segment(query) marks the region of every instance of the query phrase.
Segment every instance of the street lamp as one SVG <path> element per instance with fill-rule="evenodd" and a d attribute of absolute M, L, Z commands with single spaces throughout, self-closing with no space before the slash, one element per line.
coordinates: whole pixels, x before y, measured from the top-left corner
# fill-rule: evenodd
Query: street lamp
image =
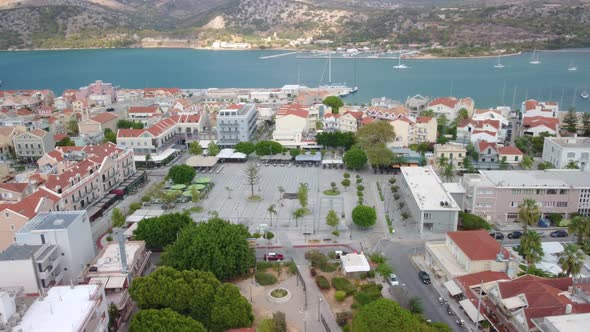
<path fill-rule="evenodd" d="M 322 298 L 320 297 L 318 297 L 318 321 L 320 321 L 320 305 L 322 301 Z"/>

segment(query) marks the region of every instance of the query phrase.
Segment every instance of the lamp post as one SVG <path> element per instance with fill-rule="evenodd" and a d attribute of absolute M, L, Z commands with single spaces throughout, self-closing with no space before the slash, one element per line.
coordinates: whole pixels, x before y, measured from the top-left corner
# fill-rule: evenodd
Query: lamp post
<path fill-rule="evenodd" d="M 322 298 L 320 297 L 318 297 L 318 321 L 320 321 L 320 305 L 322 301 Z"/>

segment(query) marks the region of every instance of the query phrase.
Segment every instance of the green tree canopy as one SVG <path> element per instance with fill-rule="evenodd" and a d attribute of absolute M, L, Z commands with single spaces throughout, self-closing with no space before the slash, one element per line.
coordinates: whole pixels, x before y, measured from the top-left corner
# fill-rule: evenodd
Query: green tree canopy
<path fill-rule="evenodd" d="M 364 227 L 369 227 L 374 225 L 377 217 L 375 209 L 369 206 L 359 205 L 352 210 L 352 217 L 353 221 L 357 226 Z"/>
<path fill-rule="evenodd" d="M 75 146 L 75 144 L 72 140 L 71 138 L 66 136 L 67 137 L 65 137 L 59 141 L 55 143 L 56 148 L 57 147 L 60 146 Z M 106 128 L 109 130 L 111 129 Z"/>
<path fill-rule="evenodd" d="M 578 120 L 578 116 L 574 107 L 570 107 L 567 113 L 563 119 L 563 123 L 565 124 L 565 129 L 569 132 L 575 133 L 577 129 Z"/>
<path fill-rule="evenodd" d="M 567 242 L 564 246 L 564 251 L 557 254 L 558 258 L 559 256 L 558 263 L 563 271 L 564 276 L 569 276 L 576 277 L 580 273 L 583 266 L 585 258 L 585 254 L 579 246 L 571 243 L 567 244 Z"/>
<path fill-rule="evenodd" d="M 210 142 L 207 148 L 209 157 L 210 156 L 216 156 L 220 151 L 221 150 L 219 146 L 213 142 Z"/>
<path fill-rule="evenodd" d="M 306 209 L 308 204 L 308 194 L 309 190 L 307 184 L 301 182 L 298 188 L 297 197 L 302 208 Z"/>
<path fill-rule="evenodd" d="M 579 169 L 579 167 L 577 161 L 571 160 L 566 164 L 565 169 Z"/>
<path fill-rule="evenodd" d="M 188 184 L 192 181 L 196 174 L 195 170 L 190 166 L 183 164 L 175 165 L 170 168 L 167 177 L 171 179 L 174 183 L 179 184 Z"/>
<path fill-rule="evenodd" d="M 370 147 L 374 146 L 380 143 L 385 144 L 395 139 L 395 133 L 393 128 L 389 122 L 385 121 L 375 121 L 363 126 L 358 130 L 356 135 L 356 139 L 360 147 L 366 149 Z"/>
<path fill-rule="evenodd" d="M 250 236 L 248 230 L 245 226 L 233 224 L 226 220 L 218 218 L 212 218 L 193 227 L 184 228 L 176 241 L 172 245 L 168 246 L 162 256 L 162 264 L 179 269 L 196 269 L 211 272 L 221 280 L 227 280 L 244 275 L 254 263 L 254 254 L 249 247 L 247 240 Z"/>
<path fill-rule="evenodd" d="M 529 265 L 533 265 L 541 260 L 543 256 L 543 249 L 541 243 L 541 237 L 537 232 L 533 231 L 525 231 L 520 240 L 519 248 L 522 255 Z"/>
<path fill-rule="evenodd" d="M 390 166 L 394 159 L 394 153 L 383 144 L 379 143 L 367 148 L 366 153 L 368 159 L 373 167 Z"/>
<path fill-rule="evenodd" d="M 584 112 L 582 115 L 583 134 L 583 136 L 588 137 L 590 137 L 590 112 Z"/>
<path fill-rule="evenodd" d="M 293 148 L 289 150 L 289 154 L 293 157 L 295 157 L 301 154 L 301 150 L 297 148 Z"/>
<path fill-rule="evenodd" d="M 140 122 L 136 122 L 128 120 L 122 119 L 117 122 L 117 128 L 122 129 L 143 129 L 144 125 Z"/>
<path fill-rule="evenodd" d="M 170 309 L 166 308 L 161 310 L 153 309 L 141 310 L 133 315 L 129 327 L 129 332 L 205 332 L 207 331 L 201 323 L 189 317 L 180 314 Z"/>
<path fill-rule="evenodd" d="M 316 141 L 317 143 L 326 147 L 342 147 L 347 150 L 351 148 L 355 141 L 354 133 L 348 132 L 341 132 L 337 131 L 335 132 L 324 132 L 316 134 Z"/>
<path fill-rule="evenodd" d="M 524 231 L 527 232 L 528 226 L 532 226 L 538 222 L 541 215 L 541 211 L 535 200 L 530 198 L 526 198 L 518 207 L 519 211 L 518 212 L 518 220 L 522 223 L 524 227 Z"/>
<path fill-rule="evenodd" d="M 254 316 L 252 312 L 252 307 L 248 300 L 241 296 L 238 288 L 231 284 L 223 284 L 217 291 L 214 297 L 211 313 L 211 330 L 214 332 L 223 332 L 233 328 L 250 327 L 254 320 Z"/>
<path fill-rule="evenodd" d="M 255 151 L 257 156 L 271 155 L 278 154 L 282 152 L 283 148 L 281 144 L 277 142 L 271 141 L 259 141 L 255 146 Z"/>
<path fill-rule="evenodd" d="M 249 155 L 255 151 L 256 149 L 255 144 L 251 142 L 247 141 L 245 142 L 240 142 L 235 145 L 235 150 L 238 152 L 245 153 L 243 154 Z"/>
<path fill-rule="evenodd" d="M 139 223 L 137 228 L 134 232 L 134 238 L 137 240 L 141 240 L 145 241 L 148 248 L 160 250 L 171 244 L 176 240 L 179 233 L 182 229 L 192 224 L 193 222 L 188 213 L 175 213 L 171 214 L 166 214 L 156 217 L 143 219 Z"/>
<path fill-rule="evenodd" d="M 126 218 L 119 208 L 114 208 L 111 215 L 112 226 L 115 227 L 120 227 L 124 225 L 125 223 Z"/>
<path fill-rule="evenodd" d="M 339 97 L 335 96 L 328 96 L 323 100 L 323 104 L 332 108 L 332 113 L 337 114 L 339 113 L 339 108 L 343 106 L 344 104 L 343 102 Z"/>
<path fill-rule="evenodd" d="M 195 155 L 202 155 L 203 153 L 203 149 L 198 141 L 194 141 L 189 144 L 189 148 L 188 149 L 190 154 Z"/>
<path fill-rule="evenodd" d="M 428 330 L 426 324 L 417 316 L 404 309 L 397 303 L 388 299 L 379 299 L 361 307 L 353 322 L 353 332 L 397 331 L 423 331 Z"/>
<path fill-rule="evenodd" d="M 116 144 L 117 140 L 117 136 L 110 128 L 106 128 L 104 131 L 104 137 L 103 142 L 111 142 L 115 144 Z"/>
<path fill-rule="evenodd" d="M 435 117 L 435 114 L 433 110 L 430 109 L 428 110 L 421 111 L 419 115 L 421 116 L 430 117 Z"/>
<path fill-rule="evenodd" d="M 522 161 L 521 159 L 520 166 L 524 169 L 531 169 L 533 166 L 534 161 L 532 157 L 528 155 L 524 155 Z"/>
<path fill-rule="evenodd" d="M 551 163 L 547 161 L 539 163 L 537 168 L 540 170 L 552 169 L 556 167 Z"/>
<path fill-rule="evenodd" d="M 334 227 L 338 226 L 339 222 L 339 220 L 338 216 L 334 210 L 330 210 L 327 215 L 326 218 L 326 222 L 329 226 Z"/>
<path fill-rule="evenodd" d="M 499 162 L 499 168 L 502 170 L 507 170 L 509 167 L 509 165 L 507 161 L 507 157 L 505 156 L 503 156 Z"/>
<path fill-rule="evenodd" d="M 581 245 L 585 239 L 590 239 L 590 217 L 578 216 L 574 216 L 570 221 L 568 226 L 568 230 L 573 233 L 577 236 L 577 243 Z"/>
<path fill-rule="evenodd" d="M 459 122 L 460 122 L 465 119 L 469 118 L 469 113 L 467 109 L 463 108 L 461 108 L 458 112 L 456 121 Z"/>
<path fill-rule="evenodd" d="M 367 162 L 368 158 L 364 151 L 357 147 L 353 147 L 345 153 L 343 157 L 343 161 L 348 168 L 356 170 L 363 168 Z"/>

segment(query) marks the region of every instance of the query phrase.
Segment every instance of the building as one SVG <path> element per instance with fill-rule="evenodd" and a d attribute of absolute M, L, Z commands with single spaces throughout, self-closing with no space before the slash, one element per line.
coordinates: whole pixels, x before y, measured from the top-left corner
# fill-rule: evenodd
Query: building
<path fill-rule="evenodd" d="M 17 158 L 22 160 L 33 161 L 41 157 L 53 149 L 55 145 L 52 135 L 46 131 L 39 129 L 34 129 L 34 130 L 17 134 L 13 138 L 13 146 L 14 146 Z"/>
<path fill-rule="evenodd" d="M 91 263 L 95 256 L 94 242 L 92 236 L 92 232 L 89 219 L 86 211 L 63 211 L 61 212 L 43 212 L 38 214 L 20 229 L 16 234 L 16 243 L 20 245 L 38 246 L 42 246 L 46 244 L 55 246 L 59 249 L 61 258 L 61 264 L 63 268 L 63 283 L 78 283 L 86 266 Z"/>
<path fill-rule="evenodd" d="M 21 201 L 25 197 L 29 195 L 33 192 L 33 186 L 28 183 L 19 183 L 14 182 L 10 183 L 0 183 L 0 203 L 7 202 L 16 202 Z"/>
<path fill-rule="evenodd" d="M 533 117 L 558 118 L 559 110 L 559 106 L 557 102 L 545 102 L 537 101 L 533 99 L 530 99 L 523 102 L 521 108 L 523 121 L 527 118 Z"/>
<path fill-rule="evenodd" d="M 25 131 L 24 127 L 17 127 L 12 126 L 8 127 L 0 127 L 0 155 L 6 155 L 14 151 L 14 144 L 13 140 L 14 136 L 21 132 Z"/>
<path fill-rule="evenodd" d="M 34 303 L 30 306 L 13 330 L 16 331 L 39 332 L 50 331 L 73 332 L 99 332 L 108 331 L 108 323 L 109 319 L 107 306 L 104 290 L 100 285 L 77 285 L 75 286 L 57 286 L 50 289 L 47 294 L 36 299 Z"/>
<path fill-rule="evenodd" d="M 406 108 L 409 110 L 409 115 L 413 117 L 417 117 L 420 113 L 421 112 L 425 110 L 429 102 L 429 98 L 419 95 L 415 95 L 415 96 L 407 98 L 405 104 Z"/>
<path fill-rule="evenodd" d="M 84 100 L 89 102 L 90 104 L 104 106 L 108 106 L 116 102 L 116 88 L 110 83 L 105 83 L 99 80 L 86 86 L 80 88 L 76 92 L 75 96 L 77 100 Z"/>
<path fill-rule="evenodd" d="M 117 122 L 119 118 L 116 114 L 105 112 L 92 116 L 85 120 L 81 121 L 78 125 L 79 129 L 79 133 L 85 135 L 94 135 L 104 133 L 105 129 L 110 129 L 113 133 L 117 133 Z"/>
<path fill-rule="evenodd" d="M 470 142 L 475 145 L 479 141 L 485 141 L 491 143 L 495 143 L 499 142 L 503 139 L 501 131 L 502 127 L 501 120 L 497 119 L 493 120 L 488 119 L 486 120 L 463 119 L 457 126 L 457 141 L 466 142 L 464 143 Z"/>
<path fill-rule="evenodd" d="M 418 230 L 422 235 L 425 231 L 429 232 L 438 233 L 457 230 L 458 213 L 460 209 L 457 204 L 451 196 L 444 188 L 441 181 L 436 174 L 432 167 L 401 167 L 402 179 L 400 187 L 402 195 L 406 196 L 407 207 L 408 211 L 417 224 Z"/>
<path fill-rule="evenodd" d="M 474 107 L 474 103 L 473 99 L 469 98 L 464 98 L 458 99 L 454 97 L 442 97 L 434 99 L 430 102 L 426 108 L 428 110 L 432 110 L 436 117 L 444 115 L 449 121 L 455 120 L 458 114 L 459 110 L 463 109 L 467 110 L 469 116 L 473 115 Z"/>
<path fill-rule="evenodd" d="M 144 241 L 126 241 L 120 238 L 118 242 L 109 242 L 101 251 L 90 265 L 84 270 L 84 279 L 90 284 L 99 284 L 104 287 L 107 303 L 112 303 L 116 305 L 119 311 L 119 322 L 127 320 L 133 309 L 133 305 L 128 290 L 132 280 L 136 277 L 142 276 L 145 269 L 149 262 L 151 252 L 146 249 Z"/>
<path fill-rule="evenodd" d="M 523 135 L 533 136 L 534 137 L 538 136 L 542 133 L 547 133 L 553 135 L 557 135 L 559 131 L 559 119 L 547 117 L 536 116 L 534 117 L 528 117 L 524 118 L 523 123 L 521 129 Z"/>
<path fill-rule="evenodd" d="M 392 121 L 401 117 L 409 117 L 409 111 L 404 105 L 400 105 L 392 108 L 379 107 L 375 106 L 368 107 L 365 111 L 366 116 L 376 119 Z"/>
<path fill-rule="evenodd" d="M 394 108 L 402 105 L 401 101 L 391 99 L 386 97 L 381 97 L 379 98 L 372 98 L 371 101 L 371 106 L 377 107 L 390 108 Z"/>
<path fill-rule="evenodd" d="M 590 313 L 576 314 L 574 315 L 565 313 L 562 315 L 536 318 L 530 319 L 540 332 L 585 332 L 590 324 Z"/>
<path fill-rule="evenodd" d="M 359 253 L 353 252 L 355 253 L 349 253 L 345 255 L 341 255 L 340 259 L 341 261 L 342 270 L 346 276 L 358 276 L 362 273 L 370 272 L 371 268 L 367 259 L 363 253 Z"/>
<path fill-rule="evenodd" d="M 494 122 L 500 122 L 501 126 L 508 126 L 509 122 L 507 118 L 509 111 L 503 108 L 499 107 L 495 109 L 475 109 L 471 119 L 475 121 L 484 121 L 486 120 Z"/>
<path fill-rule="evenodd" d="M 233 146 L 239 142 L 252 141 L 252 140 L 257 129 L 257 121 L 258 115 L 255 104 L 233 104 L 219 111 L 217 117 L 217 127 L 218 139 L 217 144 L 224 147 Z"/>
<path fill-rule="evenodd" d="M 415 143 L 430 142 L 428 143 L 436 142 L 437 134 L 437 119 L 434 117 L 418 116 L 415 122 L 414 139 Z"/>
<path fill-rule="evenodd" d="M 450 280 L 460 276 L 485 271 L 503 272 L 509 270 L 509 264 L 516 272 L 517 262 L 510 259 L 509 252 L 501 247 L 500 243 L 491 237 L 486 230 L 475 230 L 469 231 L 447 232 L 444 242 L 437 241 L 427 242 L 425 246 L 426 250 L 425 259 L 427 264 L 438 274 L 446 280 Z"/>
<path fill-rule="evenodd" d="M 438 162 L 441 158 L 445 158 L 447 161 L 447 163 L 452 163 L 455 170 L 463 168 L 463 162 L 466 155 L 466 149 L 463 145 L 459 144 L 434 144 L 434 158 L 435 156 L 434 164 L 437 168 L 440 166 Z"/>
<path fill-rule="evenodd" d="M 518 207 L 527 197 L 536 200 L 542 212 L 541 217 L 554 213 L 560 214 L 567 219 L 573 212 L 588 215 L 590 211 L 590 177 L 582 176 L 582 172 L 578 170 L 496 170 L 488 171 L 480 170 L 478 174 L 464 174 L 463 179 L 463 184 L 466 190 L 464 205 L 465 210 L 496 223 L 516 222 L 518 215 Z"/>
<path fill-rule="evenodd" d="M 589 172 L 590 170 L 590 138 L 586 137 L 577 137 L 576 135 L 573 137 L 546 137 L 544 140 L 542 159 L 545 162 L 549 162 L 557 168 L 565 168 L 572 160 L 582 171 Z"/>
<path fill-rule="evenodd" d="M 143 107 L 137 106 L 133 106 L 128 108 L 127 116 L 129 120 L 134 121 L 140 122 L 146 124 L 150 118 L 161 116 L 164 112 L 157 106 L 147 106 Z"/>
<path fill-rule="evenodd" d="M 498 147 L 497 147 L 496 143 L 492 143 L 482 140 L 477 142 L 476 148 L 479 155 L 479 162 L 489 162 L 493 163 L 498 161 L 499 159 Z"/>
<path fill-rule="evenodd" d="M 415 130 L 416 124 L 411 118 L 403 116 L 389 122 L 393 128 L 396 135 L 393 143 L 391 144 L 395 147 L 407 147 L 411 144 L 415 144 Z"/>
<path fill-rule="evenodd" d="M 502 161 L 505 157 L 507 163 L 513 165 L 518 165 L 522 160 L 524 156 L 523 152 L 518 149 L 517 147 L 513 146 L 504 146 L 498 148 L 499 158 L 498 160 Z"/>
<path fill-rule="evenodd" d="M 275 118 L 275 129 L 273 132 L 273 140 L 280 143 L 284 146 L 291 147 L 296 147 L 300 145 L 310 130 L 315 128 L 315 122 L 309 118 L 309 108 L 305 106 L 296 104 L 282 106 L 277 112 Z M 340 115 L 336 114 L 327 113 L 323 115 L 325 120 L 330 114 L 332 119 L 340 118 Z M 331 125 L 327 123 L 329 127 Z"/>

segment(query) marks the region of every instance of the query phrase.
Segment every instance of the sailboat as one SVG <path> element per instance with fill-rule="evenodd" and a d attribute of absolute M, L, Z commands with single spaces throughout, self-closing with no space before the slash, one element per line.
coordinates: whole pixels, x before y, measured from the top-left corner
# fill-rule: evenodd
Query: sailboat
<path fill-rule="evenodd" d="M 572 61 L 568 67 L 568 71 L 576 71 L 577 69 L 577 65 L 576 67 L 573 61 Z"/>
<path fill-rule="evenodd" d="M 584 90 L 580 95 L 581 98 L 585 100 L 586 98 L 587 100 L 590 96 L 590 93 L 589 95 L 588 91 Z"/>
<path fill-rule="evenodd" d="M 402 58 L 401 52 L 398 58 L 398 65 L 393 66 L 394 69 L 405 69 L 409 68 L 409 67 L 401 63 L 401 56 Z"/>
<path fill-rule="evenodd" d="M 324 88 L 325 89 L 336 89 L 340 90 L 339 96 L 343 97 L 356 92 L 358 91 L 358 87 L 354 87 L 352 88 L 348 87 L 345 83 L 333 83 L 332 80 L 332 58 L 331 56 L 332 52 L 330 49 L 329 54 L 329 59 L 328 63 L 329 67 L 328 74 L 328 83 L 327 85 L 323 85 L 319 87 L 320 89 Z"/>
<path fill-rule="evenodd" d="M 494 65 L 494 68 L 502 68 L 506 67 L 501 63 L 501 56 L 498 56 L 498 60 L 496 65 Z"/>
<path fill-rule="evenodd" d="M 536 49 L 533 52 L 531 59 L 530 64 L 540 64 L 539 56 Z"/>

